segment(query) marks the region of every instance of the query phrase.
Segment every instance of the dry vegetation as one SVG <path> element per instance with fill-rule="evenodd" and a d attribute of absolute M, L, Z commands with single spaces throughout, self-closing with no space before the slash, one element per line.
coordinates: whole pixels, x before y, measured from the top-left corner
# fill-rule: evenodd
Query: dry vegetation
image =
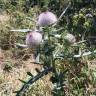
<path fill-rule="evenodd" d="M 0 96 L 15 96 L 14 92 L 19 89 L 21 88 L 22 84 L 19 80 L 20 79 L 24 80 L 29 78 L 27 74 L 27 72 L 31 72 L 34 76 L 38 73 L 35 70 L 35 68 L 37 68 L 41 70 L 42 68 L 42 66 L 40 65 L 38 65 L 31 63 L 32 61 L 30 58 L 26 61 L 21 60 L 13 58 L 10 57 L 12 57 L 12 53 L 9 51 L 2 51 L 0 54 Z M 36 95 L 37 94 L 43 94 L 47 93 L 45 94 L 50 94 L 51 86 L 52 85 L 50 81 L 49 83 L 49 76 L 46 76 L 40 80 L 34 85 L 36 89 L 36 86 L 38 86 L 38 90 L 37 88 L 35 91 L 34 86 L 33 89 L 34 89 L 33 93 L 30 91 L 28 94 L 31 94 L 29 95 L 28 96 L 38 96 Z M 37 93 L 35 94 L 35 93 L 34 92 L 37 90 Z M 42 89 L 42 93 L 41 91 Z M 34 95 L 31 95 L 33 94 L 34 94 Z M 42 95 L 38 95 L 40 96 Z"/>

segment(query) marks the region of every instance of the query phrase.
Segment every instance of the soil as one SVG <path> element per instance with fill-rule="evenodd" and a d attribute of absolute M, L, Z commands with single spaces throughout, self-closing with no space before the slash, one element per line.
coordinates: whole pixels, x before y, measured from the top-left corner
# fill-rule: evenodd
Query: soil
<path fill-rule="evenodd" d="M 0 81 L 2 81 L 0 84 L 0 96 L 15 96 L 14 91 L 16 91 L 21 88 L 22 84 L 18 79 L 24 80 L 29 76 L 25 73 L 30 72 L 34 75 L 38 74 L 37 73 L 35 70 L 35 68 L 37 68 L 41 70 L 42 68 L 42 66 L 38 64 L 33 64 L 31 59 L 30 58 L 26 61 L 23 61 L 19 59 L 17 60 L 13 58 L 9 58 L 12 57 L 9 55 L 11 55 L 10 53 L 12 52 L 8 51 L 3 51 L 2 55 L 1 53 L 0 56 L 0 78 L 1 76 Z M 6 64 L 8 64 L 12 66 L 13 67 L 5 70 L 6 69 L 4 69 Z"/>

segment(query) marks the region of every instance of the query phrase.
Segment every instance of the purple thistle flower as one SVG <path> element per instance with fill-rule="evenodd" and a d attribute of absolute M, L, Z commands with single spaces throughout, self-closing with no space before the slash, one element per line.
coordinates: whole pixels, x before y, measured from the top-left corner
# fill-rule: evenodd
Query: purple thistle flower
<path fill-rule="evenodd" d="M 46 12 L 42 12 L 39 16 L 38 21 L 38 25 L 40 26 L 44 26 L 52 24 L 56 22 L 57 20 L 57 19 L 56 15 L 51 12 L 47 11 Z"/>
<path fill-rule="evenodd" d="M 29 32 L 26 37 L 26 45 L 30 48 L 35 48 L 41 43 L 42 39 L 42 34 L 38 32 L 34 31 L 33 32 Z"/>

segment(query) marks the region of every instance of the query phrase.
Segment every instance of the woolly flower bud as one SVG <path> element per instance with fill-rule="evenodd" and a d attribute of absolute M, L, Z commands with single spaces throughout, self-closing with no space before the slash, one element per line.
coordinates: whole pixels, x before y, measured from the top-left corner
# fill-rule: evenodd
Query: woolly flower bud
<path fill-rule="evenodd" d="M 44 26 L 52 24 L 56 22 L 57 21 L 57 17 L 55 16 L 56 15 L 51 12 L 47 11 L 46 12 L 42 12 L 39 16 L 38 21 L 38 25 L 40 26 Z"/>
<path fill-rule="evenodd" d="M 41 43 L 42 39 L 42 34 L 38 32 L 34 31 L 29 33 L 28 33 L 26 37 L 26 45 L 30 48 L 35 48 Z"/>
<path fill-rule="evenodd" d="M 65 37 L 65 41 L 66 40 L 70 43 L 72 44 L 76 42 L 76 39 L 74 35 L 68 33 Z"/>
<path fill-rule="evenodd" d="M 89 13 L 87 14 L 86 15 L 87 18 L 92 18 L 93 16 L 93 15 Z"/>

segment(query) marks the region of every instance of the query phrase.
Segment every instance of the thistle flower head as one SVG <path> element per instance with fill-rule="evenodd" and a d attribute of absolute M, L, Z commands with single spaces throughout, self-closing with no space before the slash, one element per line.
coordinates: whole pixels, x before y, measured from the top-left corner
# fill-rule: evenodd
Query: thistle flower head
<path fill-rule="evenodd" d="M 42 34 L 38 32 L 34 31 L 33 32 L 29 32 L 26 37 L 26 45 L 30 48 L 35 48 L 41 43 L 42 39 Z"/>
<path fill-rule="evenodd" d="M 56 15 L 51 12 L 47 11 L 43 12 L 39 15 L 38 22 L 39 27 L 40 26 L 44 26 L 52 24 L 56 22 L 57 20 L 57 19 Z"/>
<path fill-rule="evenodd" d="M 72 44 L 76 42 L 76 40 L 75 36 L 69 33 L 65 36 L 65 40 L 66 40 L 70 43 Z"/>

